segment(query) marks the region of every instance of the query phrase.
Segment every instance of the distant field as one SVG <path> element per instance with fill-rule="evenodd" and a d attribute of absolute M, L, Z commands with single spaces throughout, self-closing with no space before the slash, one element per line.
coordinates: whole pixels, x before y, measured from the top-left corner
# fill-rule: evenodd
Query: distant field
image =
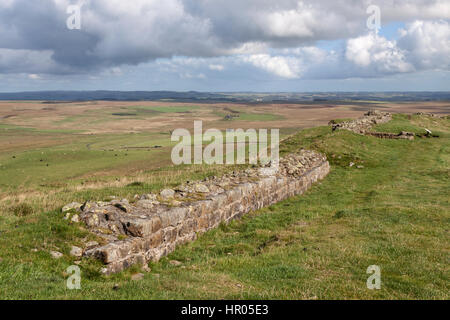
<path fill-rule="evenodd" d="M 389 111 L 414 113 L 419 111 L 441 113 L 449 112 L 449 104 L 441 102 L 399 103 L 369 102 L 347 102 L 336 104 L 227 104 L 223 103 L 201 104 L 166 102 L 116 102 L 96 101 L 69 103 L 49 103 L 37 101 L 0 101 L 0 215 L 12 215 L 17 206 L 24 203 L 36 212 L 53 210 L 74 199 L 83 200 L 86 191 L 93 197 L 99 197 L 103 188 L 120 188 L 134 181 L 146 181 L 153 178 L 155 169 L 170 165 L 170 152 L 174 144 L 170 140 L 170 132 L 178 127 L 192 130 L 194 120 L 203 120 L 203 129 L 212 128 L 224 129 L 243 128 L 279 128 L 283 138 L 303 128 L 326 124 L 330 119 L 359 117 L 366 110 L 373 108 L 382 108 Z M 117 193 L 129 196 L 131 191 L 112 189 Z"/>
<path fill-rule="evenodd" d="M 6 165 L 1 171 L 4 208 L 0 220 L 0 297 L 4 299 L 184 299 L 449 299 L 448 257 L 450 251 L 448 229 L 450 221 L 450 119 L 421 116 L 395 115 L 393 122 L 378 126 L 373 130 L 388 131 L 408 130 L 423 134 L 426 127 L 440 137 L 409 140 L 385 140 L 344 131 L 331 131 L 329 125 L 302 130 L 282 142 L 281 153 L 294 152 L 302 147 L 317 150 L 328 155 L 332 170 L 329 176 L 306 193 L 244 216 L 241 220 L 208 232 L 192 243 L 182 246 L 162 261 L 149 264 L 152 270 L 140 281 L 130 280 L 132 274 L 141 271 L 136 267 L 109 277 L 99 275 L 99 261 L 84 259 L 80 265 L 82 272 L 82 290 L 66 290 L 66 268 L 76 260 L 68 254 L 71 245 L 80 245 L 95 238 L 83 228 L 63 220 L 59 210 L 62 204 L 75 200 L 106 198 L 110 195 L 132 198 L 133 194 L 154 191 L 186 181 L 217 175 L 234 168 L 222 166 L 167 166 L 167 149 L 144 151 L 119 151 L 119 147 L 126 144 L 140 145 L 146 139 L 164 144 L 166 133 L 156 133 L 87 135 L 71 134 L 35 136 L 28 146 L 24 143 L 19 151 L 2 154 L 0 162 Z M 367 267 L 374 264 L 381 267 L 382 290 L 366 289 Z M 60 250 L 65 256 L 57 260 L 50 258 L 49 250 Z M 8 132 L 13 137 L 26 136 L 30 131 Z M 54 139 L 52 145 L 35 147 L 45 139 Z M 173 259 L 180 261 L 182 266 L 174 266 L 168 262 Z M 116 151 L 101 151 L 106 147 L 114 147 Z M 349 167 L 351 161 L 359 166 Z M 31 202 L 34 212 L 27 208 Z M 3 190 L 10 185 L 12 190 Z"/>

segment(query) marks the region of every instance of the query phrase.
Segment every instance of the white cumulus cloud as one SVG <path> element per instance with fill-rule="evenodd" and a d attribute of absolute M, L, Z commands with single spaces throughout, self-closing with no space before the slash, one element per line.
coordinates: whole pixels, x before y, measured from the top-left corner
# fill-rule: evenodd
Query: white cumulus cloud
<path fill-rule="evenodd" d="M 301 64 L 299 60 L 293 57 L 279 56 L 272 56 L 268 54 L 256 54 L 254 55 L 244 56 L 243 61 L 250 63 L 256 67 L 264 70 L 277 76 L 284 78 L 299 78 L 301 74 Z"/>
<path fill-rule="evenodd" d="M 414 66 L 406 61 L 405 51 L 399 48 L 398 47 L 396 41 L 390 41 L 374 33 L 369 33 L 367 35 L 348 40 L 347 43 L 345 54 L 346 59 L 360 67 L 367 68 L 372 68 L 382 73 L 394 73 L 409 72 L 414 70 Z"/>
<path fill-rule="evenodd" d="M 406 28 L 401 30 L 401 37 L 398 42 L 400 47 L 407 51 L 409 60 L 419 69 L 431 69 L 448 70 L 450 67 L 450 26 L 448 21 L 441 20 L 439 21 L 418 21 L 408 24 Z"/>
<path fill-rule="evenodd" d="M 368 17 L 366 9 L 374 1 L 368 0 L 213 0 L 72 0 L 0 0 L 0 73 L 51 74 L 60 76 L 76 74 L 97 75 L 106 70 L 120 77 L 122 68 L 152 63 L 172 74 L 182 74 L 183 78 L 222 77 L 232 72 L 238 63 L 266 71 L 267 75 L 285 79 L 316 78 L 382 77 L 390 74 L 429 70 L 448 70 L 450 66 L 449 32 L 450 0 L 377 0 L 375 4 L 380 7 L 382 24 L 401 22 L 407 24 L 396 42 L 367 32 L 366 21 Z M 67 30 L 67 5 L 81 3 L 81 30 Z M 342 42 L 342 47 L 337 49 L 325 49 L 319 46 L 328 41 Z"/>

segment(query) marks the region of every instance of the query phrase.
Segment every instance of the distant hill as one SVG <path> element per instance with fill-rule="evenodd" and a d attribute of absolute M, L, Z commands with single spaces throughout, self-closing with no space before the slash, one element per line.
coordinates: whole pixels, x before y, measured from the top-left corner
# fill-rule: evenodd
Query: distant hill
<path fill-rule="evenodd" d="M 319 103 L 335 101 L 392 101 L 450 101 L 450 92 L 328 92 L 306 93 L 270 93 L 236 92 L 231 93 L 223 92 L 198 92 L 192 91 L 186 92 L 164 91 L 38 91 L 34 92 L 26 92 L 0 93 L 0 100 L 38 100 L 50 102 L 61 101 L 90 101 L 94 100 L 117 101 L 155 101 L 164 100 L 182 102 L 236 102 L 259 103 L 291 103 L 300 102 Z"/>

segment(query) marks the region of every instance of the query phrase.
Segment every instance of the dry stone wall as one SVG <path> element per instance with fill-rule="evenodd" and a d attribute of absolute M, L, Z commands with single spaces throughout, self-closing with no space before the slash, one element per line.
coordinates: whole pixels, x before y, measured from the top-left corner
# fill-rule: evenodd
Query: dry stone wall
<path fill-rule="evenodd" d="M 382 132 L 366 132 L 366 135 L 368 135 L 384 139 L 402 139 L 413 140 L 414 138 L 414 133 L 412 133 L 403 131 L 399 134 L 390 133 Z"/>
<path fill-rule="evenodd" d="M 84 223 L 91 231 L 104 239 L 105 244 L 88 245 L 83 251 L 83 256 L 100 259 L 106 266 L 101 271 L 106 274 L 119 272 L 134 264 L 144 264 L 150 261 L 156 261 L 173 251 L 179 245 L 196 239 L 198 235 L 218 226 L 222 222 L 226 223 L 247 213 L 275 203 L 290 197 L 304 193 L 312 184 L 325 177 L 330 172 L 330 166 L 325 156 L 313 151 L 301 150 L 300 152 L 286 156 L 279 161 L 279 169 L 275 171 L 269 167 L 259 167 L 199 181 L 186 183 L 173 189 L 164 189 L 158 194 L 147 194 L 135 197 L 132 204 L 126 199 L 115 199 L 105 202 L 70 203 L 61 210 L 66 213 L 65 218 L 75 223 Z M 385 123 L 392 119 L 391 114 L 371 110 L 361 118 L 333 125 L 333 130 L 344 129 L 360 134 L 367 134 L 382 138 L 401 139 L 412 139 L 414 135 L 406 132 L 397 135 L 389 133 L 378 133 L 370 132 L 371 127 L 376 124 Z"/>
<path fill-rule="evenodd" d="M 143 195 L 132 205 L 125 199 L 106 202 L 88 202 L 82 205 L 73 203 L 65 207 L 67 219 L 84 223 L 93 232 L 105 239 L 107 244 L 94 246 L 83 252 L 83 256 L 99 258 L 106 265 L 101 271 L 106 274 L 119 272 L 134 264 L 144 264 L 150 261 L 156 261 L 173 251 L 180 244 L 195 240 L 198 235 L 218 226 L 222 222 L 226 223 L 247 213 L 275 203 L 292 196 L 304 193 L 312 184 L 326 176 L 330 169 L 329 163 L 324 155 L 311 151 L 303 150 L 285 157 L 279 160 L 279 170 L 275 171 L 269 167 L 248 169 L 242 172 L 235 172 L 219 178 L 215 177 L 199 182 L 190 182 L 173 189 L 165 189 L 159 195 L 151 194 Z"/>
<path fill-rule="evenodd" d="M 384 139 L 403 139 L 414 140 L 414 133 L 402 131 L 400 134 L 381 132 L 371 132 L 370 129 L 375 125 L 379 124 L 386 123 L 392 120 L 392 116 L 390 113 L 377 111 L 378 110 L 373 110 L 368 112 L 362 117 L 358 119 L 344 122 L 336 124 L 337 123 L 332 123 L 332 130 L 342 129 L 349 130 L 358 134 L 362 134 L 376 137 Z"/>
<path fill-rule="evenodd" d="M 392 120 L 392 116 L 390 113 L 373 110 L 368 112 L 362 117 L 358 119 L 344 122 L 332 125 L 333 131 L 339 129 L 345 129 L 360 134 L 365 134 L 371 129 L 373 125 L 380 124 L 388 122 Z"/>

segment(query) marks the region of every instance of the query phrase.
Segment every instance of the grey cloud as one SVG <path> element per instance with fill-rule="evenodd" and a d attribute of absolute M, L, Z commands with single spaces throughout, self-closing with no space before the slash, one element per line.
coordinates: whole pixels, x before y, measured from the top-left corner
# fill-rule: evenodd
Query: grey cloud
<path fill-rule="evenodd" d="M 4 51 L 4 56 L 14 54 L 25 59 L 25 63 L 20 63 L 20 59 L 4 58 L 0 65 L 0 73 L 25 71 L 57 74 L 93 72 L 122 65 L 135 65 L 161 58 L 170 58 L 174 56 L 199 57 L 214 57 L 232 55 L 245 44 L 259 44 L 263 47 L 277 49 L 310 46 L 319 40 L 345 39 L 365 34 L 366 10 L 371 1 L 347 0 L 307 0 L 303 1 L 291 0 L 235 0 L 135 0 L 131 1 L 115 0 L 84 0 L 82 8 L 82 30 L 70 30 L 66 29 L 67 5 L 77 1 L 59 0 L 9 0 L 0 5 L 0 48 L 17 51 Z M 385 21 L 448 18 L 449 1 L 437 0 L 431 1 L 419 0 L 412 4 L 407 0 L 395 1 L 378 1 Z M 267 52 L 259 52 L 259 59 L 248 60 L 255 65 L 265 67 L 264 63 L 272 64 L 267 69 L 276 68 L 277 64 L 285 66 L 282 59 L 274 60 L 267 57 Z M 280 73 L 292 77 L 301 71 L 297 71 Z"/>
<path fill-rule="evenodd" d="M 450 24 L 446 21 L 442 20 L 440 21 L 415 21 L 414 23 L 408 24 L 406 28 L 401 30 L 401 36 L 398 42 L 398 46 L 407 52 L 407 58 L 419 69 L 450 70 Z"/>

